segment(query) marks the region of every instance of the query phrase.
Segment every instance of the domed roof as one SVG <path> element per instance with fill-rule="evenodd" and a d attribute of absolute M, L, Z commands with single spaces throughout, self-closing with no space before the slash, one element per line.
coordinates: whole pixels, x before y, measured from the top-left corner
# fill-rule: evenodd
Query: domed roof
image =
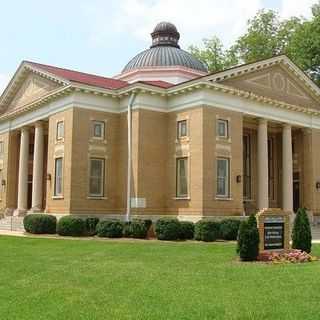
<path fill-rule="evenodd" d="M 180 35 L 175 25 L 169 22 L 159 22 L 156 26 L 151 34 L 152 38 L 152 43 L 151 47 L 135 56 L 125 67 L 121 72 L 124 73 L 129 71 L 151 67 L 181 66 L 203 72 L 207 72 L 207 66 L 189 53 L 181 49 L 178 43 Z"/>

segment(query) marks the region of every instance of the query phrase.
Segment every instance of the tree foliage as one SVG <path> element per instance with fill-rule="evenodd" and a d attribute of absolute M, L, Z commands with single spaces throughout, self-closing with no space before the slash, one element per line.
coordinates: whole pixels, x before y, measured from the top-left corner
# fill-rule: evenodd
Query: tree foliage
<path fill-rule="evenodd" d="M 302 17 L 292 17 L 288 19 L 281 19 L 278 13 L 272 10 L 260 10 L 253 18 L 248 20 L 246 32 L 237 39 L 229 49 L 224 48 L 222 42 L 218 37 L 214 36 L 210 39 L 204 39 L 202 47 L 192 46 L 188 49 L 196 57 L 207 64 L 209 71 L 218 71 L 233 66 L 244 63 L 249 63 L 281 54 L 285 54 L 320 85 L 320 1 L 312 6 L 312 16 L 309 20 Z"/>
<path fill-rule="evenodd" d="M 210 72 L 214 72 L 222 70 L 237 64 L 237 59 L 230 50 L 225 50 L 221 41 L 218 37 L 215 36 L 210 39 L 203 39 L 204 49 L 202 49 L 196 46 L 190 46 L 189 51 L 198 59 L 206 64 Z"/>
<path fill-rule="evenodd" d="M 292 234 L 292 248 L 297 249 L 299 249 L 308 253 L 310 253 L 311 249 L 312 242 L 311 230 L 309 221 L 307 213 L 305 209 L 300 208 L 297 213 L 295 218 L 294 223 Z"/>
<path fill-rule="evenodd" d="M 257 259 L 259 252 L 259 241 L 260 243 L 259 235 L 259 231 L 257 227 L 257 222 L 255 216 L 251 215 L 248 220 L 245 220 L 241 222 L 238 235 L 237 252 L 239 253 L 241 261 L 253 261 Z"/>

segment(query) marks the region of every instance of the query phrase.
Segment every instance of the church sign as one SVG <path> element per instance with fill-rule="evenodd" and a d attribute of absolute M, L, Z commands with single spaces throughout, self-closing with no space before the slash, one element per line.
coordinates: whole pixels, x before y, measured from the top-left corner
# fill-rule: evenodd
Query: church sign
<path fill-rule="evenodd" d="M 259 233 L 260 237 L 259 252 L 267 251 L 280 250 L 288 250 L 289 248 L 290 231 L 289 230 L 290 223 L 289 222 L 289 213 L 283 211 L 279 209 L 265 209 L 258 213 L 257 218 Z"/>
<path fill-rule="evenodd" d="M 264 224 L 264 250 L 273 250 L 284 249 L 284 221 L 283 217 L 269 217 L 265 219 Z"/>

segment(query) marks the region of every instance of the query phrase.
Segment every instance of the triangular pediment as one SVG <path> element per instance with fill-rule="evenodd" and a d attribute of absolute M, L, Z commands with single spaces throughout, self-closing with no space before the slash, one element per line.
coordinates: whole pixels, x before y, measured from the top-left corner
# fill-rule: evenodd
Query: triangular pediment
<path fill-rule="evenodd" d="M 242 90 L 250 92 L 276 100 L 287 103 L 315 109 L 320 109 L 320 89 L 296 66 L 285 56 L 278 57 L 251 64 L 240 66 L 208 76 L 207 80 L 216 82 Z"/>
<path fill-rule="evenodd" d="M 30 72 L 24 81 L 20 86 L 10 103 L 7 110 L 12 110 L 17 109 L 34 101 L 46 95 L 52 91 L 58 88 L 59 86 L 58 84 L 50 80 L 44 78 L 39 75 Z"/>
<path fill-rule="evenodd" d="M 280 65 L 270 67 L 237 77 L 224 80 L 220 83 L 246 91 L 252 92 L 256 94 L 291 104 L 299 105 L 305 107 L 310 107 L 320 109 L 320 104 L 314 96 L 304 88 L 302 83 Z"/>
<path fill-rule="evenodd" d="M 67 80 L 63 79 L 38 68 L 27 62 L 22 62 L 18 69 L 0 98 L 0 109 L 2 114 L 5 113 L 14 111 L 32 103 L 50 94 L 64 86 L 69 84 Z"/>

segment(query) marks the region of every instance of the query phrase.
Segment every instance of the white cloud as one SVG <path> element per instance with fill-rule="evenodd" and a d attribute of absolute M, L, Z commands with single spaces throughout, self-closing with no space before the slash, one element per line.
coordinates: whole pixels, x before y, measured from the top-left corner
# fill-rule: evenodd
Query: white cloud
<path fill-rule="evenodd" d="M 0 96 L 7 85 L 10 79 L 8 75 L 4 74 L 0 74 Z"/>
<path fill-rule="evenodd" d="M 280 8 L 280 15 L 284 18 L 288 18 L 292 16 L 302 16 L 308 19 L 311 15 L 311 6 L 318 2 L 315 0 L 282 0 Z"/>
<path fill-rule="evenodd" d="M 115 6 L 107 8 L 106 2 L 95 2 L 84 8 L 87 16 L 90 20 L 93 27 L 92 33 L 93 37 L 96 42 L 105 42 L 111 34 L 118 33 L 126 33 L 131 36 L 150 44 L 150 34 L 156 23 L 164 20 L 172 22 L 176 25 L 181 35 L 181 44 L 185 47 L 191 44 L 199 44 L 203 38 L 210 37 L 215 34 L 221 38 L 227 46 L 245 30 L 247 20 L 263 7 L 262 0 L 248 0 L 244 1 L 234 0 L 154 0 L 123 0 L 118 2 Z"/>

